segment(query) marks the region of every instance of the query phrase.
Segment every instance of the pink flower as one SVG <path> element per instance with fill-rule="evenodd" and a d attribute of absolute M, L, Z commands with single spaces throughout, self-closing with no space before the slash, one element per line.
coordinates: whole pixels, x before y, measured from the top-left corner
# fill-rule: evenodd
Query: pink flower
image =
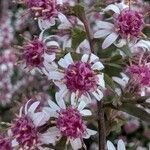
<path fill-rule="evenodd" d="M 74 98 L 73 96 L 69 99 L 67 100 L 71 101 L 71 106 L 66 106 L 64 99 L 63 100 L 62 95 L 60 96 L 57 92 L 55 96 L 57 104 L 51 100 L 48 101 L 49 105 L 48 107 L 44 107 L 43 110 L 46 114 L 47 115 L 45 115 L 48 120 L 51 119 L 57 124 L 49 128 L 48 132 L 44 134 L 46 136 L 50 138 L 48 139 L 54 139 L 55 141 L 56 142 L 62 138 L 63 137 L 67 139 L 69 145 L 70 143 L 71 145 L 73 150 L 81 149 L 83 142 L 84 137 L 86 139 L 90 138 L 90 136 L 95 135 L 97 132 L 93 130 L 87 128 L 86 121 L 84 117 L 93 115 L 92 114 L 91 111 L 87 109 L 85 109 L 86 105 L 87 104 L 83 101 L 85 100 L 83 96 L 78 101 L 75 96 Z M 77 105 L 76 101 L 77 102 L 80 101 Z"/>
<path fill-rule="evenodd" d="M 58 61 L 59 66 L 53 71 L 49 71 L 48 77 L 52 79 L 53 79 L 54 83 L 58 86 L 60 90 L 59 92 L 63 94 L 63 95 L 68 93 L 69 94 L 76 94 L 77 97 L 83 95 L 88 98 L 88 102 L 91 101 L 91 97 L 93 96 L 99 101 L 101 100 L 103 96 L 103 92 L 101 92 L 105 89 L 104 74 L 100 72 L 104 67 L 102 63 L 100 62 L 98 57 L 97 56 L 93 54 L 89 55 L 90 54 L 84 54 L 81 59 L 82 60 L 75 61 L 74 62 L 70 53 L 68 53 L 62 58 Z"/>
<path fill-rule="evenodd" d="M 146 86 L 150 85 L 150 71 L 149 67 L 145 66 L 133 65 L 131 67 L 130 65 L 127 69 L 127 71 L 133 79 L 137 82 L 139 82 L 139 84 L 141 84 L 145 86 Z"/>
<path fill-rule="evenodd" d="M 62 135 L 66 137 L 75 138 L 79 138 L 83 136 L 85 134 L 86 130 L 86 126 L 79 111 L 76 109 L 72 107 L 68 107 L 67 109 L 62 109 L 58 112 L 59 114 L 57 121 L 57 126 L 61 132 Z"/>
<path fill-rule="evenodd" d="M 11 140 L 9 138 L 5 137 L 2 135 L 0 135 L 0 150 L 13 150 Z"/>
<path fill-rule="evenodd" d="M 140 34 L 143 28 L 144 24 L 144 18 L 142 14 L 136 11 L 127 9 L 123 9 L 125 10 L 122 10 L 120 14 L 115 17 L 115 21 L 114 21 L 116 29 L 122 38 L 130 38 L 139 37 Z"/>
<path fill-rule="evenodd" d="M 105 49 L 109 47 L 110 45 L 114 43 L 117 47 L 118 44 L 116 42 L 118 40 L 120 44 L 119 45 L 121 45 L 121 47 L 127 44 L 134 43 L 136 42 L 140 35 L 142 30 L 144 27 L 144 17 L 140 12 L 136 11 L 130 9 L 128 5 L 125 5 L 122 1 L 121 3 L 115 4 L 111 4 L 107 6 L 104 10 L 104 12 L 110 11 L 110 10 L 114 12 L 114 21 L 113 23 L 102 21 L 98 21 L 96 24 L 99 29 L 95 32 L 94 37 L 97 38 L 105 38 L 104 42 L 102 44 L 102 48 Z M 122 42 L 124 44 L 122 45 L 121 44 Z"/>
<path fill-rule="evenodd" d="M 57 15 L 58 13 L 56 5 L 56 0 L 26 0 L 26 3 L 28 7 L 29 8 L 35 13 L 35 17 L 42 17 L 44 19 L 49 19 Z"/>
<path fill-rule="evenodd" d="M 46 49 L 46 48 L 45 44 L 41 41 L 36 39 L 36 40 L 31 41 L 31 42 L 24 46 L 24 52 L 23 56 L 26 62 L 27 66 L 34 67 L 39 67 L 43 65 L 44 58 L 43 57 L 44 52 Z"/>
<path fill-rule="evenodd" d="M 11 136 L 15 138 L 14 140 L 13 138 L 13 143 L 15 143 L 15 147 L 17 147 L 25 149 L 32 149 L 36 148 L 41 145 L 44 144 L 48 144 L 40 137 L 44 137 L 42 133 L 39 132 L 38 127 L 39 127 L 45 124 L 47 120 L 47 118 L 45 118 L 45 113 L 42 111 L 37 111 L 38 106 L 39 108 L 40 102 L 36 101 L 31 104 L 30 105 L 31 101 L 30 99 L 25 105 L 24 107 L 21 107 L 20 112 L 18 118 L 15 119 L 12 124 L 11 131 Z M 50 141 L 49 139 L 49 143 L 51 143 Z M 47 138 L 46 136 L 45 138 Z"/>

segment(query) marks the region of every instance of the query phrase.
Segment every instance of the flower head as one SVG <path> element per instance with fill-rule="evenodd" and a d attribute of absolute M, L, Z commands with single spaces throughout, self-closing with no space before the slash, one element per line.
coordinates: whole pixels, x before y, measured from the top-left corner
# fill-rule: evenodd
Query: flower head
<path fill-rule="evenodd" d="M 140 34 L 143 28 L 144 23 L 144 19 L 142 18 L 144 18 L 142 14 L 136 11 L 128 9 L 123 9 L 125 10 L 122 10 L 120 14 L 115 18 L 115 25 L 116 29 L 123 39 L 124 38 L 128 38 L 132 37 L 130 38 L 138 37 Z"/>
<path fill-rule="evenodd" d="M 85 109 L 86 105 L 86 104 L 84 101 L 85 97 L 83 96 L 79 99 L 80 103 L 76 104 L 77 100 L 75 96 L 75 95 L 71 97 L 72 98 L 68 100 L 71 101 L 71 106 L 66 106 L 65 101 L 64 103 L 64 98 L 57 92 L 55 96 L 57 104 L 55 103 L 51 100 L 48 101 L 49 105 L 48 107 L 44 107 L 44 110 L 43 110 L 46 114 L 47 117 L 46 117 L 49 121 L 52 117 L 53 123 L 54 121 L 56 125 L 50 127 L 49 131 L 50 132 L 44 135 L 49 136 L 50 139 L 54 139 L 55 140 L 54 143 L 63 137 L 67 138 L 67 141 L 69 141 L 73 149 L 74 150 L 80 149 L 82 146 L 83 137 L 84 138 L 88 139 L 91 135 L 95 135 L 96 133 L 97 132 L 87 128 L 87 127 L 85 119 L 85 116 L 91 116 L 91 111 L 87 109 Z"/>
<path fill-rule="evenodd" d="M 146 86 L 150 85 L 150 71 L 149 67 L 146 66 L 132 65 L 128 67 L 127 70 L 127 71 L 130 75 L 135 81 L 139 82 L 139 84 L 143 84 L 141 85 Z"/>
<path fill-rule="evenodd" d="M 93 54 L 89 55 L 88 54 L 84 54 L 81 59 L 82 60 L 77 61 L 73 61 L 73 60 L 70 53 L 67 54 L 67 55 L 60 59 L 58 63 L 60 65 L 60 69 L 59 67 L 54 71 L 49 72 L 49 78 L 53 79 L 55 84 L 60 88 L 60 93 L 76 93 L 78 97 L 79 96 L 84 95 L 90 100 L 91 100 L 90 95 L 93 95 L 97 100 L 101 100 L 101 99 L 103 96 L 102 90 L 106 89 L 105 88 L 104 78 L 103 73 L 100 72 L 104 67 L 102 63 L 100 62 L 98 57 Z"/>
<path fill-rule="evenodd" d="M 92 65 L 88 63 L 80 61 L 75 62 L 74 64 L 70 64 L 65 70 L 65 75 L 64 79 L 67 87 L 70 91 L 75 92 L 78 90 L 81 94 L 85 94 L 87 92 L 94 91 L 97 87 L 98 78 L 97 77 L 91 67 L 92 67 Z"/>
<path fill-rule="evenodd" d="M 39 106 L 40 102 L 36 101 L 30 105 L 29 105 L 31 102 L 31 100 L 29 100 L 24 107 L 21 107 L 19 115 L 17 119 L 16 118 L 12 124 L 11 131 L 12 137 L 16 138 L 13 140 L 16 141 L 16 146 L 25 149 L 32 149 L 37 147 L 42 144 L 44 144 L 44 139 L 43 141 L 41 137 L 44 136 L 39 132 L 38 127 L 39 127 L 46 123 L 45 113 L 43 112 L 36 111 L 38 106 Z"/>
<path fill-rule="evenodd" d="M 39 40 L 34 40 L 28 43 L 28 44 L 24 46 L 24 55 L 23 53 L 24 58 L 26 61 L 27 66 L 35 67 L 39 67 L 43 65 L 42 64 L 44 60 L 43 55 L 46 48 L 45 44 L 41 41 Z"/>
<path fill-rule="evenodd" d="M 12 144 L 10 139 L 5 137 L 2 135 L 0 135 L 0 149 L 3 150 L 14 150 L 12 148 Z"/>
<path fill-rule="evenodd" d="M 25 115 L 26 116 L 21 116 L 23 117 L 19 118 L 16 120 L 15 121 L 12 128 L 12 133 L 16 138 L 16 139 L 19 144 L 20 145 L 24 148 L 32 148 L 32 145 L 33 147 L 36 143 L 37 145 L 38 139 L 38 133 L 36 128 L 32 120 L 29 116 Z"/>
<path fill-rule="evenodd" d="M 59 115 L 57 121 L 57 126 L 61 132 L 62 135 L 66 137 L 74 138 L 78 138 L 82 137 L 85 133 L 86 129 L 86 126 L 79 111 L 76 109 L 72 107 L 68 107 L 70 108 L 60 110 L 59 113 Z"/>
<path fill-rule="evenodd" d="M 56 6 L 56 1 L 54 0 L 26 0 L 26 3 L 28 7 L 29 8 L 35 13 L 35 17 L 43 17 L 41 18 L 46 19 L 56 16 L 58 13 Z"/>

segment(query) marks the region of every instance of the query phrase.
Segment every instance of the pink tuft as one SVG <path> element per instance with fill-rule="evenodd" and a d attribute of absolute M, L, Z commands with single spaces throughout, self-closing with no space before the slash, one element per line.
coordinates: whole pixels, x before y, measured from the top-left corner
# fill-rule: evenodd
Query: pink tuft
<path fill-rule="evenodd" d="M 86 130 L 86 126 L 79 111 L 78 110 L 71 107 L 69 107 L 69 108 L 65 110 L 63 109 L 59 112 L 59 116 L 57 122 L 57 126 L 60 130 L 63 136 L 73 138 L 79 138 L 83 136 L 85 134 Z"/>

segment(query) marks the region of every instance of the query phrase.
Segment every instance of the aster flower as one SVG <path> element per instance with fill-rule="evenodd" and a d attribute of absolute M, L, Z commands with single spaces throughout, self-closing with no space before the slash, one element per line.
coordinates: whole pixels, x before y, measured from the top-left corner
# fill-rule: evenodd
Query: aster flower
<path fill-rule="evenodd" d="M 124 142 L 121 140 L 119 140 L 117 146 L 117 150 L 126 150 Z M 112 143 L 111 141 L 107 141 L 107 146 L 108 150 L 116 150 L 116 149 Z"/>
<path fill-rule="evenodd" d="M 120 42 L 121 41 L 123 40 L 127 42 L 132 41 L 136 41 L 139 37 L 144 26 L 144 19 L 143 15 L 139 12 L 134 10 L 128 9 L 130 8 L 126 5 L 122 3 L 120 3 L 115 5 L 113 4 L 109 5 L 104 9 L 104 13 L 106 11 L 112 10 L 115 13 L 113 18 L 114 20 L 114 24 L 113 24 L 109 22 L 101 21 L 97 22 L 97 26 L 99 27 L 99 30 L 95 32 L 94 36 L 95 38 L 99 38 L 106 37 L 102 45 L 103 50 L 104 49 L 108 47 L 112 44 L 119 38 L 121 38 Z"/>
<path fill-rule="evenodd" d="M 47 41 L 49 37 L 44 39 L 45 40 L 41 39 L 43 37 L 39 37 L 39 39 L 35 39 L 31 41 L 24 45 L 23 49 L 24 51 L 23 55 L 23 59 L 25 60 L 27 68 L 28 69 L 30 70 L 36 67 L 40 69 L 40 70 L 46 74 L 47 72 L 46 70 L 51 68 L 51 69 L 53 68 L 51 63 L 54 61 L 55 57 L 55 53 L 59 48 L 59 46 L 57 42 L 55 41 Z"/>
<path fill-rule="evenodd" d="M 30 100 L 26 103 L 25 107 L 21 107 L 20 112 L 18 117 L 13 121 L 11 129 L 11 136 L 15 138 L 13 141 L 14 144 L 15 142 L 16 147 L 22 148 L 26 150 L 35 148 L 43 144 L 47 144 L 41 137 L 45 136 L 44 135 L 38 131 L 38 127 L 39 127 L 45 124 L 47 119 L 46 117 L 45 119 L 45 114 L 44 112 L 36 111 L 40 103 L 40 102 L 37 101 L 29 105 L 31 102 L 31 100 Z M 52 142 L 50 138 L 49 141 L 50 144 Z"/>
<path fill-rule="evenodd" d="M 54 71 L 49 72 L 49 76 L 59 88 L 60 89 L 59 93 L 61 94 L 65 94 L 69 93 L 71 94 L 75 94 L 78 96 L 84 95 L 85 96 L 90 100 L 88 102 L 92 101 L 91 100 L 91 96 L 93 96 L 99 101 L 101 100 L 103 96 L 103 92 L 101 92 L 105 89 L 104 74 L 100 72 L 104 67 L 102 63 L 100 62 L 98 57 L 93 54 L 87 55 L 89 54 L 84 54 L 81 59 L 82 60 L 75 61 L 74 62 L 70 53 L 66 54 L 63 59 L 62 57 L 58 62 L 59 65 L 57 69 Z"/>
<path fill-rule="evenodd" d="M 48 101 L 49 105 L 49 107 L 44 107 L 43 112 L 44 110 L 47 114 L 47 118 L 54 118 L 53 121 L 53 122 L 57 125 L 49 128 L 49 134 L 48 132 L 43 135 L 50 137 L 49 138 L 58 140 L 64 137 L 65 138 L 67 138 L 67 143 L 70 143 L 73 149 L 73 150 L 77 150 L 81 148 L 83 144 L 83 138 L 88 139 L 91 135 L 95 135 L 96 133 L 96 131 L 89 129 L 88 129 L 85 121 L 83 117 L 85 116 L 89 116 L 91 115 L 91 111 L 87 109 L 84 109 L 86 105 L 86 104 L 84 101 L 84 97 L 80 98 L 80 102 L 79 105 L 76 105 L 76 101 L 77 101 L 75 97 L 71 97 L 71 104 L 70 106 L 66 106 L 66 105 L 63 98 L 57 92 L 56 95 L 56 100 L 57 104 L 55 103 L 51 100 Z"/>
<path fill-rule="evenodd" d="M 3 150 L 13 150 L 11 139 L 8 137 L 3 136 L 5 135 L 0 135 L 0 149 Z"/>

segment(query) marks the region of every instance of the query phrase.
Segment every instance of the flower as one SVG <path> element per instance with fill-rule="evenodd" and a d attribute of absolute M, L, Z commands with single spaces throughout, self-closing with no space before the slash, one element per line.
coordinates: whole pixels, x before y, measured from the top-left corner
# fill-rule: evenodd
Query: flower
<path fill-rule="evenodd" d="M 43 110 L 47 114 L 47 118 L 54 118 L 53 121 L 55 124 L 56 125 L 49 128 L 49 133 L 45 133 L 44 135 L 46 136 L 46 135 L 51 139 L 55 139 L 56 141 L 62 138 L 63 137 L 67 138 L 67 142 L 71 142 L 70 143 L 73 149 L 74 150 L 80 149 L 82 147 L 83 139 L 84 138 L 88 139 L 91 135 L 95 135 L 96 133 L 97 132 L 87 128 L 86 123 L 83 117 L 85 116 L 89 116 L 91 115 L 91 111 L 87 109 L 84 109 L 86 105 L 86 104 L 83 99 L 84 99 L 84 97 L 80 98 L 80 102 L 78 106 L 77 105 L 75 102 L 77 101 L 75 97 L 71 97 L 71 104 L 70 106 L 66 106 L 66 105 L 63 98 L 58 94 L 60 93 L 56 93 L 56 100 L 57 104 L 56 104 L 51 100 L 48 101 L 49 105 L 49 107 L 44 107 Z"/>
<path fill-rule="evenodd" d="M 40 35 L 39 39 L 35 39 L 24 45 L 23 50 L 24 50 L 23 57 L 29 70 L 35 67 L 39 68 L 42 73 L 47 74 L 47 69 L 53 68 L 53 66 L 52 62 L 53 62 L 55 58 L 55 54 L 59 48 L 59 44 L 55 41 L 53 40 L 49 40 L 50 37 L 43 39 L 42 35 Z"/>
<path fill-rule="evenodd" d="M 0 135 L 0 149 L 3 150 L 13 150 L 11 140 L 9 138 L 5 137 L 2 135 Z"/>
<path fill-rule="evenodd" d="M 41 41 L 37 39 L 34 40 L 28 43 L 24 46 L 24 52 L 23 56 L 26 61 L 27 66 L 37 67 L 42 66 L 44 60 L 43 55 L 46 48 L 45 44 Z"/>
<path fill-rule="evenodd" d="M 131 38 L 138 37 L 140 34 L 143 28 L 144 21 L 143 19 L 143 15 L 140 13 L 136 11 L 127 9 L 125 9 L 121 11 L 119 15 L 115 18 L 115 26 L 117 29 L 121 37 L 127 39 L 127 38 Z"/>
<path fill-rule="evenodd" d="M 37 109 L 40 103 L 41 102 L 36 101 L 29 106 L 29 105 L 31 102 L 31 100 L 30 100 L 26 103 L 25 107 L 21 107 L 20 112 L 18 118 L 17 118 L 13 121 L 11 129 L 11 136 L 16 138 L 13 140 L 13 144 L 14 142 L 17 148 L 18 147 L 25 149 L 30 149 L 35 148 L 43 144 L 45 144 L 45 142 L 46 141 L 42 140 L 41 135 L 43 138 L 43 134 L 38 131 L 38 127 L 39 127 L 45 124 L 47 119 L 46 117 L 45 119 L 45 113 L 43 112 L 35 112 Z M 51 143 L 50 139 L 49 142 L 50 143 Z"/>
<path fill-rule="evenodd" d="M 107 6 L 104 10 L 104 12 L 107 11 L 111 10 L 115 13 L 114 16 L 114 24 L 113 24 L 109 22 L 101 21 L 97 22 L 97 26 L 99 27 L 99 30 L 95 32 L 94 37 L 97 38 L 106 37 L 102 45 L 103 50 L 104 49 L 107 48 L 118 39 L 119 36 L 121 38 L 120 43 L 123 39 L 124 42 L 125 40 L 127 44 L 128 41 L 136 41 L 141 33 L 141 32 L 144 27 L 144 19 L 143 15 L 139 12 L 134 10 L 129 9 L 129 7 L 122 2 L 123 3 L 116 4 L 117 5 L 112 4 Z"/>
<path fill-rule="evenodd" d="M 133 81 L 140 82 L 138 83 L 144 86 L 149 86 L 150 84 L 150 71 L 149 67 L 145 66 L 136 65 L 132 65 L 128 67 L 127 70 L 127 71 L 132 78 L 133 79 L 135 80 Z"/>
<path fill-rule="evenodd" d="M 52 1 L 46 0 L 26 0 L 26 3 L 29 9 L 31 9 L 34 13 L 35 11 L 35 17 L 43 17 L 41 18 L 45 19 L 49 18 L 54 17 L 56 16 L 58 12 L 56 6 L 56 0 L 50 0 Z"/>
<path fill-rule="evenodd" d="M 70 93 L 71 94 L 75 94 L 78 96 L 85 95 L 91 102 L 91 96 L 94 96 L 98 101 L 102 99 L 103 95 L 102 91 L 105 89 L 104 74 L 100 72 L 104 67 L 102 63 L 100 62 L 98 57 L 93 54 L 87 55 L 89 54 L 84 54 L 81 59 L 82 60 L 74 61 L 73 60 L 70 53 L 68 53 L 62 58 L 58 61 L 59 66 L 56 69 L 56 70 L 49 72 L 49 76 L 59 88 L 60 89 L 59 93 L 62 94 Z"/>
<path fill-rule="evenodd" d="M 117 150 L 126 150 L 124 142 L 121 140 L 119 140 L 117 146 Z M 116 150 L 116 149 L 112 143 L 111 141 L 107 141 L 107 146 L 108 150 Z"/>

